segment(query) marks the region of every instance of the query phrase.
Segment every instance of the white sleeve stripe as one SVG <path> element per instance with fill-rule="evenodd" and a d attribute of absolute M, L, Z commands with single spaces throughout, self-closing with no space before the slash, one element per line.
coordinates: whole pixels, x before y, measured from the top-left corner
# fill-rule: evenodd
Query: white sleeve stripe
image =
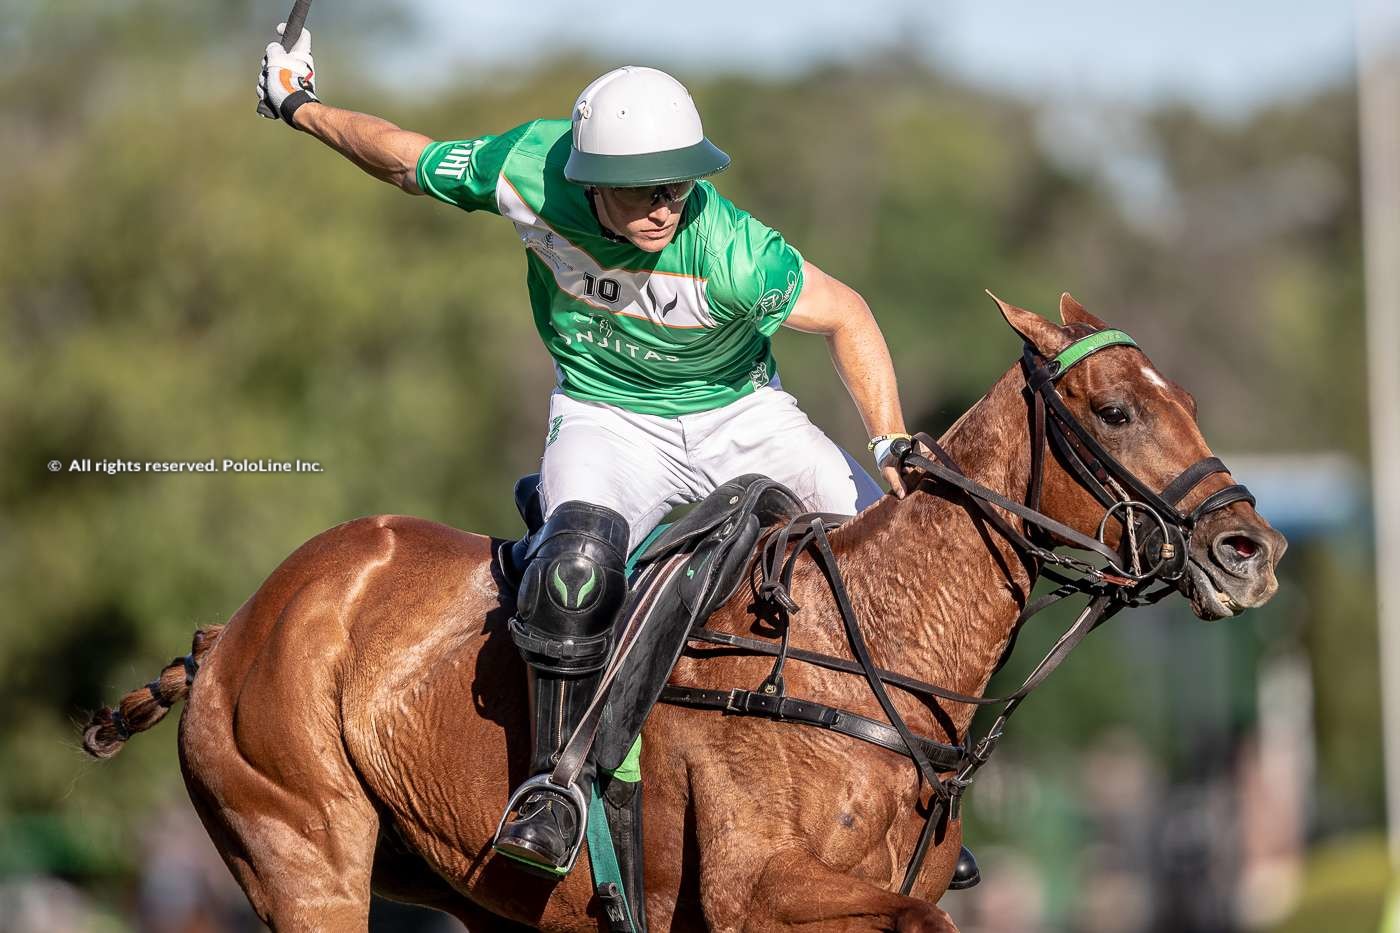
<path fill-rule="evenodd" d="M 432 178 L 432 172 L 424 171 L 420 173 L 423 182 L 430 194 L 447 203 L 456 205 L 456 202 L 434 184 Z M 434 144 L 430 155 L 425 153 L 424 162 L 435 157 L 447 143 L 441 142 Z"/>

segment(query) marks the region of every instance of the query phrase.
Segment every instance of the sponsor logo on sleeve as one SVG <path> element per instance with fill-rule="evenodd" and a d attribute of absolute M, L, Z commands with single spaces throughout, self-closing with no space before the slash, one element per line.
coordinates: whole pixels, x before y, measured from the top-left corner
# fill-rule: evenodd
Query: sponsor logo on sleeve
<path fill-rule="evenodd" d="M 798 282 L 798 276 L 796 271 L 788 271 L 785 289 L 771 288 L 762 294 L 751 311 L 751 315 L 756 319 L 774 314 L 784 308 L 791 299 Z"/>
<path fill-rule="evenodd" d="M 470 165 L 471 156 L 477 145 L 475 141 L 454 146 L 440 162 L 434 171 L 434 175 L 462 180 Z"/>

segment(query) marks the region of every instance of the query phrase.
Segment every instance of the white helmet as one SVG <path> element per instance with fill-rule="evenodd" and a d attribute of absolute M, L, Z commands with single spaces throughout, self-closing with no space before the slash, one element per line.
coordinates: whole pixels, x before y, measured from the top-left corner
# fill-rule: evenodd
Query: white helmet
<path fill-rule="evenodd" d="M 728 166 L 731 158 L 705 138 L 698 112 L 684 85 L 666 73 L 647 67 L 625 66 L 606 73 L 588 85 L 577 98 L 572 115 L 572 149 L 564 170 L 565 177 L 575 184 L 614 187 L 635 187 L 694 179 L 719 172 Z"/>

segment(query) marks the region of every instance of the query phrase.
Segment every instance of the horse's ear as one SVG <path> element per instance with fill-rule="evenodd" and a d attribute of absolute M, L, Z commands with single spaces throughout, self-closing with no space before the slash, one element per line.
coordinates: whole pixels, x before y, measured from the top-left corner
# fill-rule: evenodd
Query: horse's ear
<path fill-rule="evenodd" d="M 1096 330 L 1102 330 L 1109 329 L 1109 325 L 1090 313 L 1067 292 L 1063 292 L 1060 299 L 1060 314 L 1063 322 L 1066 326 L 1074 324 L 1086 324 L 1091 326 Z"/>
<path fill-rule="evenodd" d="M 1014 330 L 1042 356 L 1048 358 L 1055 356 L 1071 342 L 1061 327 L 1035 313 L 1007 303 L 988 290 L 987 294 L 995 301 L 1007 323 Z"/>

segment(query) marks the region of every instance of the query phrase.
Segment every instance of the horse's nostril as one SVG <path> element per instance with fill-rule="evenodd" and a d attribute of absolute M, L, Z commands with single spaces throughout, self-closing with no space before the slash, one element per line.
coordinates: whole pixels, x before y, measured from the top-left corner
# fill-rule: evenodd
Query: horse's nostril
<path fill-rule="evenodd" d="M 1222 543 L 1225 547 L 1234 551 L 1238 557 L 1244 560 L 1252 558 L 1259 550 L 1258 544 L 1249 538 L 1242 535 L 1230 535 Z"/>
<path fill-rule="evenodd" d="M 1273 561 L 1277 559 L 1281 543 L 1273 537 L 1271 529 L 1246 529 L 1237 527 L 1214 536 L 1210 541 L 1209 552 L 1215 566 L 1230 576 L 1244 580 L 1248 580 L 1267 575 Z"/>

